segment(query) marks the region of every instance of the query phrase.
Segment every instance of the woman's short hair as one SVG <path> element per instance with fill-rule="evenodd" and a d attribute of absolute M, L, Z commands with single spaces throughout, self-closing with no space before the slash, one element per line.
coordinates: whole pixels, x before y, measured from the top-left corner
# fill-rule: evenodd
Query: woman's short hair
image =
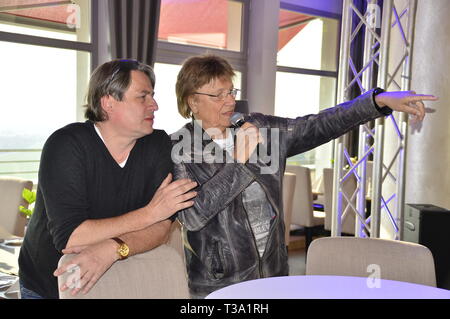
<path fill-rule="evenodd" d="M 231 81 L 235 75 L 234 71 L 228 61 L 221 57 L 216 55 L 208 54 L 209 55 L 196 56 L 188 58 L 184 63 L 178 75 L 176 85 L 176 94 L 179 114 L 185 118 L 192 118 L 192 113 L 188 103 L 188 98 L 202 86 L 216 79 L 226 79 Z"/>
<path fill-rule="evenodd" d="M 151 66 L 145 64 L 135 60 L 122 59 L 120 60 L 114 60 L 103 64 L 96 68 L 92 74 L 90 79 L 87 97 L 87 101 L 85 113 L 85 117 L 90 120 L 96 122 L 100 122 L 108 119 L 106 112 L 102 109 L 101 102 L 101 98 L 105 96 L 111 96 L 118 101 L 122 101 L 124 94 L 131 84 L 131 71 L 135 70 L 143 72 L 149 79 L 153 87 L 155 86 L 155 77 L 154 72 Z"/>

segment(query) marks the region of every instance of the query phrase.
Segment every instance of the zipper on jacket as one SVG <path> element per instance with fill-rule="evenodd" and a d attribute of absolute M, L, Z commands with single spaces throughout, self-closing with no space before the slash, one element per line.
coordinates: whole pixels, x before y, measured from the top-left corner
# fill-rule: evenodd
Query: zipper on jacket
<path fill-rule="evenodd" d="M 267 194 L 269 194 L 263 183 L 260 183 L 256 178 L 256 181 L 263 189 L 269 202 L 274 210 L 275 210 L 276 215 L 275 220 L 271 226 L 269 230 L 269 233 L 266 245 L 267 248 L 267 243 L 269 243 L 269 239 L 270 240 L 275 228 L 279 222 L 280 216 L 280 212 L 277 206 L 275 206 L 271 199 L 271 197 Z M 265 249 L 264 254 L 266 250 L 267 249 Z"/>
<path fill-rule="evenodd" d="M 260 276 L 260 278 L 264 278 L 261 259 L 257 245 L 256 240 L 249 218 L 248 213 L 244 206 L 242 198 L 242 193 L 241 196 L 241 201 L 242 207 L 245 213 L 248 227 L 250 228 L 250 231 L 252 235 L 254 246 L 255 247 L 258 258 L 258 268 Z"/>

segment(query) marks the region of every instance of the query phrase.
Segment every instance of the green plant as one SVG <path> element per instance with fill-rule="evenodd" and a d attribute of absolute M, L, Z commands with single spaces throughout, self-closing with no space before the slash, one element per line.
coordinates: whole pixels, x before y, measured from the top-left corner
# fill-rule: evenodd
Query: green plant
<path fill-rule="evenodd" d="M 25 206 L 20 205 L 19 207 L 19 211 L 25 215 L 28 219 L 31 218 L 32 215 L 34 210 L 34 206 L 33 204 L 36 200 L 36 192 L 28 189 L 26 188 L 24 188 L 22 192 L 22 196 L 26 201 L 29 204 L 28 208 L 23 207 Z"/>

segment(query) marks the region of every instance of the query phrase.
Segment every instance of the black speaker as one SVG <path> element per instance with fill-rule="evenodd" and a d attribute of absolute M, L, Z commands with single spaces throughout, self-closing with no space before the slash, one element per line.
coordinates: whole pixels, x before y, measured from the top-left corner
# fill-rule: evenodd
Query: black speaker
<path fill-rule="evenodd" d="M 403 240 L 420 244 L 429 248 L 433 255 L 435 264 L 437 285 L 438 288 L 450 289 L 450 211 L 443 208 L 428 204 L 406 204 L 403 232 Z"/>

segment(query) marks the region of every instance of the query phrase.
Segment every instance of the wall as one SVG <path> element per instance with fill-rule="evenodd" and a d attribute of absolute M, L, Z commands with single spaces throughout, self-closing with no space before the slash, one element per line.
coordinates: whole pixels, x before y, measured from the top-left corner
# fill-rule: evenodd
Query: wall
<path fill-rule="evenodd" d="M 412 89 L 420 93 L 433 94 L 440 97 L 440 102 L 426 103 L 427 108 L 434 109 L 434 113 L 428 113 L 420 131 L 411 132 L 409 137 L 407 165 L 406 203 L 428 203 L 450 209 L 450 109 L 448 105 L 450 98 L 450 82 L 449 78 L 450 70 L 450 45 L 450 21 L 447 16 L 450 11 L 450 0 L 419 0 L 416 20 L 415 37 L 412 72 Z"/>
<path fill-rule="evenodd" d="M 447 76 L 450 71 L 447 62 L 450 57 L 450 50 L 446 44 L 450 39 L 448 32 L 450 28 L 446 12 L 450 12 L 450 2 L 445 0 L 439 0 L 431 2 L 426 0 L 419 0 L 417 10 L 411 72 L 411 89 L 418 93 L 440 95 L 440 102 L 428 102 L 425 106 L 430 109 L 435 109 L 436 113 L 428 113 L 422 125 L 415 125 L 410 122 L 408 128 L 408 136 L 406 160 L 406 169 L 405 198 L 406 203 L 427 204 L 432 204 L 446 208 L 450 208 L 450 172 L 447 167 L 450 159 L 450 145 L 448 141 L 450 136 L 449 121 L 450 113 L 446 105 L 450 95 L 446 90 L 450 84 Z M 389 59 L 389 70 L 392 75 L 405 53 L 405 48 L 399 28 L 395 26 L 391 32 Z M 399 148 L 397 134 L 391 120 L 386 120 L 385 125 L 385 135 L 384 164 L 388 166 Z M 381 218 L 381 238 L 395 238 L 395 232 L 384 208 Z M 386 200 L 396 192 L 396 185 L 388 175 L 383 184 L 383 195 Z M 408 5 L 409 0 L 395 0 L 394 4 L 400 14 Z M 396 198 L 389 203 L 389 209 L 393 214 L 396 210 Z M 394 78 L 398 84 L 402 84 L 401 69 Z M 406 14 L 401 20 L 406 33 L 408 28 Z M 391 171 L 394 176 L 398 176 L 397 161 Z M 386 89 L 390 91 L 396 91 L 400 89 L 393 84 Z M 393 218 L 400 224 L 399 217 L 394 214 Z M 429 50 L 436 47 L 438 50 Z"/>
<path fill-rule="evenodd" d="M 418 0 L 413 51 L 412 58 L 411 89 L 421 94 L 433 94 L 440 97 L 440 102 L 425 102 L 426 106 L 429 110 L 423 123 L 416 125 L 410 122 L 407 147 L 406 166 L 405 203 L 418 204 L 432 204 L 450 209 L 450 172 L 448 165 L 450 158 L 450 133 L 449 124 L 450 112 L 447 105 L 450 95 L 447 89 L 450 85 L 448 77 L 450 68 L 447 62 L 450 58 L 450 48 L 448 47 L 450 24 L 447 19 L 447 14 L 450 10 L 450 2 L 446 0 L 437 0 L 432 2 L 425 0 Z M 389 65 L 392 74 L 404 54 L 404 47 L 402 37 L 399 30 L 396 26 L 391 33 Z M 388 164 L 395 154 L 398 147 L 398 138 L 391 121 L 386 121 L 384 163 Z M 381 238 L 394 238 L 394 232 L 386 214 L 382 214 Z M 388 176 L 383 186 L 383 196 L 388 199 L 396 190 L 395 185 Z M 409 0 L 396 0 L 394 3 L 400 13 L 407 5 Z M 395 199 L 389 205 L 391 212 L 395 211 Z M 387 90 L 392 91 L 399 90 L 396 86 L 392 85 Z M 400 84 L 402 79 L 399 72 L 395 79 Z M 407 27 L 405 16 L 401 21 L 405 29 Z M 397 176 L 397 168 L 395 164 L 392 171 Z"/>
<path fill-rule="evenodd" d="M 274 114 L 276 67 L 276 63 L 278 39 L 279 0 L 259 0 L 257 1 L 251 1 L 250 7 L 248 51 L 247 76 L 247 96 L 250 112 L 260 112 L 266 114 Z"/>

